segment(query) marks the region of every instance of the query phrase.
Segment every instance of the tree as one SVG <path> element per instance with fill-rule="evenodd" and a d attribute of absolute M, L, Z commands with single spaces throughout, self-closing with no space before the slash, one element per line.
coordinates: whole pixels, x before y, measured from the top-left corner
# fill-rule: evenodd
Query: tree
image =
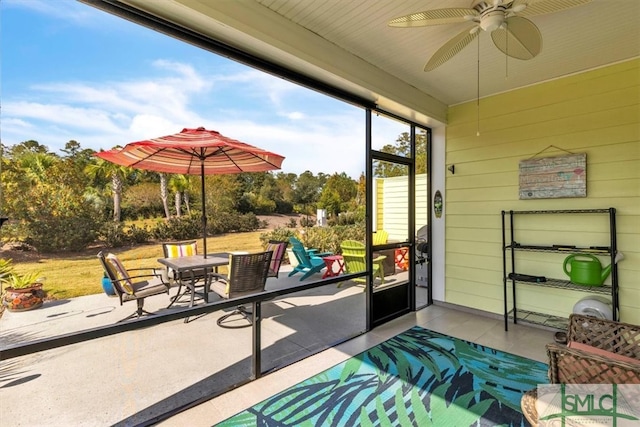
<path fill-rule="evenodd" d="M 294 201 L 293 200 L 293 189 L 298 176 L 293 173 L 286 173 L 280 172 L 275 175 L 275 183 L 282 198 L 281 202 L 277 204 L 277 212 L 287 214 L 293 212 Z"/>
<path fill-rule="evenodd" d="M 12 218 L 20 222 L 20 239 L 43 251 L 82 250 L 88 243 L 94 240 L 97 225 L 101 218 L 95 207 L 93 200 L 86 196 L 87 181 L 86 176 L 73 167 L 72 161 L 47 152 L 33 140 L 31 144 L 15 146 L 10 150 L 12 157 L 3 160 L 7 166 L 3 174 L 3 180 L 11 197 L 7 207 Z"/>
<path fill-rule="evenodd" d="M 319 201 L 319 205 L 330 213 L 336 215 L 342 211 L 348 210 L 349 204 L 355 199 L 358 190 L 357 183 L 346 174 L 343 171 L 340 175 L 336 173 L 328 177 L 322 188 L 322 192 Z"/>
<path fill-rule="evenodd" d="M 341 211 L 342 201 L 338 192 L 332 189 L 325 189 L 322 193 L 318 202 L 319 207 L 326 210 L 329 214 L 334 216 L 338 215 Z"/>
<path fill-rule="evenodd" d="M 210 175 L 206 177 L 205 189 L 206 195 L 205 200 L 207 205 L 206 210 L 208 216 L 217 212 L 231 212 L 237 210 L 237 204 L 242 196 L 242 182 L 237 174 L 230 174 L 226 175 Z"/>
<path fill-rule="evenodd" d="M 360 178 L 359 176 L 357 191 L 356 200 L 356 205 L 360 206 L 365 204 L 366 196 L 366 178 L 364 173 L 361 173 Z"/>
<path fill-rule="evenodd" d="M 80 143 L 74 140 L 70 140 L 65 144 L 65 148 L 60 151 L 66 154 L 63 158 L 68 161 L 68 165 L 76 170 L 78 174 L 83 174 L 87 165 L 93 162 L 95 151 L 91 149 L 83 149 L 80 144 Z"/>
<path fill-rule="evenodd" d="M 31 244 L 43 252 L 60 251 L 75 251 L 83 249 L 95 239 L 101 216 L 94 208 L 92 201 L 84 196 L 86 178 L 77 174 L 74 169 L 69 167 L 67 162 L 60 161 L 50 167 L 48 171 L 46 180 L 28 190 L 28 203 L 22 218 L 25 222 L 27 233 L 26 242 Z"/>
<path fill-rule="evenodd" d="M 169 219 L 171 217 L 168 204 L 168 190 L 167 175 L 164 173 L 159 173 L 160 181 L 160 195 L 162 202 L 163 207 L 165 214 L 165 218 Z"/>
<path fill-rule="evenodd" d="M 127 177 L 131 172 L 130 168 L 118 165 L 100 158 L 96 158 L 94 163 L 90 163 L 85 170 L 89 177 L 95 178 L 100 177 L 104 177 L 111 180 L 111 188 L 113 199 L 113 218 L 114 222 L 121 222 L 121 205 L 123 184 Z"/>
<path fill-rule="evenodd" d="M 416 151 L 415 155 L 416 165 L 416 174 L 422 174 L 426 173 L 427 148 L 426 139 L 426 132 L 423 131 L 416 134 Z M 380 151 L 404 157 L 410 157 L 410 134 L 404 131 L 397 139 L 395 145 L 389 144 L 384 146 Z M 386 162 L 376 162 L 374 169 L 374 176 L 379 177 L 388 177 L 403 176 L 407 175 L 407 170 L 405 166 Z"/>
<path fill-rule="evenodd" d="M 295 183 L 292 195 L 293 202 L 297 204 L 303 205 L 303 209 L 308 216 L 308 212 L 307 208 L 308 205 L 317 201 L 319 196 L 320 188 L 317 178 L 309 171 L 304 171 L 298 178 Z"/>
<path fill-rule="evenodd" d="M 41 152 L 36 152 L 24 151 L 17 157 L 16 161 L 18 168 L 22 170 L 25 175 L 25 177 L 31 184 L 36 185 L 44 181 L 46 177 L 48 170 L 51 166 L 59 161 L 59 158 L 47 153 Z"/>
<path fill-rule="evenodd" d="M 190 187 L 189 178 L 185 175 L 180 174 L 176 175 L 172 175 L 169 180 L 168 185 L 170 191 L 174 193 L 174 200 L 176 212 L 176 217 L 181 217 L 181 209 L 182 201 L 184 200 L 187 213 L 190 213 L 189 200 L 189 185 Z"/>
<path fill-rule="evenodd" d="M 23 154 L 27 152 L 45 154 L 49 153 L 48 147 L 45 146 L 34 140 L 29 140 L 13 146 L 8 150 L 8 156 L 15 158 L 19 158 Z"/>

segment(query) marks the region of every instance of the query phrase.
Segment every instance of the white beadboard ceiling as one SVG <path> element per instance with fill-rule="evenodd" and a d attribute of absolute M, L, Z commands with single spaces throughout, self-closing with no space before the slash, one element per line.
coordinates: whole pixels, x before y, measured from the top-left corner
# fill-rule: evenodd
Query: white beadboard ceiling
<path fill-rule="evenodd" d="M 528 61 L 507 58 L 494 46 L 489 34 L 482 32 L 478 42 L 474 40 L 453 58 L 433 71 L 423 72 L 425 63 L 441 45 L 464 29 L 467 23 L 414 28 L 394 28 L 387 25 L 389 19 L 415 12 L 441 8 L 470 7 L 472 0 L 140 0 L 122 0 L 130 5 L 223 41 L 296 70 L 354 91 L 368 94 L 377 100 L 393 99 L 410 108 L 431 102 L 431 106 L 422 109 L 427 115 L 444 121 L 438 105 L 448 106 L 475 99 L 478 94 L 482 97 L 626 60 L 640 56 L 640 0 L 594 0 L 584 5 L 554 13 L 529 17 L 540 29 L 543 39 L 542 53 Z M 423 98 L 411 106 L 411 90 L 417 90 Z M 405 116 L 410 116 L 399 106 L 395 112 Z"/>

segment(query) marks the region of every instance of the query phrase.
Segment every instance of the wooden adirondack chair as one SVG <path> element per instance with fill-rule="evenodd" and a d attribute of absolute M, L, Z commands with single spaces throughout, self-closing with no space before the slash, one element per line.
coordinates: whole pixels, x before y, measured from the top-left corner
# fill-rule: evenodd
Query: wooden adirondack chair
<path fill-rule="evenodd" d="M 375 257 L 384 256 L 385 258 L 383 262 L 384 274 L 387 275 L 391 275 L 395 274 L 395 249 L 386 249 L 384 250 L 378 250 L 374 251 L 373 256 Z M 387 243 L 389 235 L 387 231 L 383 230 L 379 230 L 372 233 L 372 244 L 374 247 L 378 245 L 383 245 Z"/>
<path fill-rule="evenodd" d="M 387 243 L 388 239 L 388 232 L 384 230 L 379 230 L 374 232 L 373 233 L 372 239 L 372 243 L 375 247 L 375 245 L 382 245 Z"/>
<path fill-rule="evenodd" d="M 287 275 L 290 277 L 298 273 L 304 273 L 300 279 L 301 281 L 316 273 L 320 272 L 325 267 L 325 263 L 320 255 L 326 256 L 331 254 L 329 253 L 318 254 L 315 250 L 307 250 L 299 240 L 291 236 L 289 240 L 292 246 L 292 250 L 298 261 L 298 265 Z"/>
<path fill-rule="evenodd" d="M 341 247 L 346 273 L 354 273 L 366 271 L 366 249 L 364 244 L 358 241 L 350 240 L 346 240 L 341 243 Z M 382 285 L 384 282 L 384 270 L 383 261 L 388 257 L 384 256 L 379 256 L 373 259 L 373 273 L 374 281 L 377 276 L 381 281 Z M 352 279 L 358 282 L 366 282 L 366 279 L 362 278 Z"/>

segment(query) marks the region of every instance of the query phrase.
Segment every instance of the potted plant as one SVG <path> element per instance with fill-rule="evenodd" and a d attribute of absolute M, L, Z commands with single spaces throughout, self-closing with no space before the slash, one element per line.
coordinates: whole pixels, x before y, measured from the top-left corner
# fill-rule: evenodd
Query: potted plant
<path fill-rule="evenodd" d="M 38 272 L 19 274 L 14 271 L 11 260 L 4 259 L 0 259 L 0 284 L 4 285 L 8 285 L 2 294 L 2 304 L 10 311 L 26 311 L 41 307 L 44 301 L 43 280 Z"/>

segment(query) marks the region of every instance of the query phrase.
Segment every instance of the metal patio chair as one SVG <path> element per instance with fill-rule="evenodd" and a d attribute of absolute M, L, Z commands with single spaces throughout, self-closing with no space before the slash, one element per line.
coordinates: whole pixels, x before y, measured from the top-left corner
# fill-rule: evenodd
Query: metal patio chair
<path fill-rule="evenodd" d="M 111 253 L 105 255 L 101 250 L 97 255 L 103 267 L 104 271 L 111 282 L 114 290 L 120 301 L 120 306 L 126 302 L 134 300 L 137 304 L 137 309 L 134 313 L 119 321 L 120 322 L 136 317 L 155 314 L 144 310 L 144 302 L 145 298 L 151 296 L 169 292 L 169 284 L 165 282 L 159 269 L 151 268 L 142 268 L 126 269 L 117 256 Z M 137 274 L 142 271 L 149 272 L 145 274 Z"/>
<path fill-rule="evenodd" d="M 285 256 L 287 247 L 289 242 L 285 241 L 278 241 L 272 240 L 267 243 L 266 251 L 270 251 L 273 252 L 271 263 L 269 268 L 268 277 L 273 277 L 278 278 L 280 268 Z"/>

